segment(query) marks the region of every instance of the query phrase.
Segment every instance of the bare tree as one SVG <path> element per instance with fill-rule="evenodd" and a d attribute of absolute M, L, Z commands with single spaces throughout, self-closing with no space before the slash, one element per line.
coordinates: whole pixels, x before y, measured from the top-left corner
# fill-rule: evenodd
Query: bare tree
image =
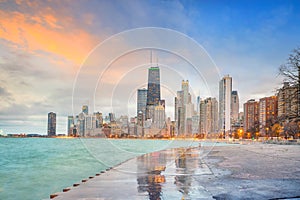
<path fill-rule="evenodd" d="M 284 133 L 286 138 L 289 138 L 287 137 L 291 136 L 296 139 L 298 138 L 299 128 L 298 124 L 295 122 L 289 122 L 285 124 L 284 129 Z"/>
<path fill-rule="evenodd" d="M 279 70 L 280 76 L 281 74 L 284 78 L 285 76 L 285 81 L 290 83 L 290 85 L 296 88 L 297 88 L 294 93 L 295 94 L 292 94 L 291 98 L 295 98 L 297 103 L 297 109 L 295 115 L 294 114 L 295 118 L 293 120 L 299 121 L 300 113 L 300 47 L 296 48 L 296 50 L 295 48 L 289 56 L 286 63 L 280 66 Z"/>

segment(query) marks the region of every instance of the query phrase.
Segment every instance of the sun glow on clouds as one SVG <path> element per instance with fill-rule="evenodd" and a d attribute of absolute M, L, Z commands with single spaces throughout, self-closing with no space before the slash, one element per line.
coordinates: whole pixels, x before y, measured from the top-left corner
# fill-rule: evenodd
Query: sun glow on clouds
<path fill-rule="evenodd" d="M 52 14 L 34 15 L 30 15 L 14 11 L 10 12 L 0 11 L 0 16 L 1 20 L 0 25 L 0 38 L 10 42 L 10 43 L 16 47 L 24 49 L 31 52 L 34 51 L 43 51 L 53 53 L 61 56 L 68 60 L 73 61 L 76 65 L 80 64 L 89 52 L 99 41 L 99 39 L 80 27 L 73 27 L 72 29 L 68 29 L 68 27 L 62 27 L 71 21 L 65 21 L 62 19 L 58 20 L 58 18 Z"/>
<path fill-rule="evenodd" d="M 0 130 L 4 129 L 4 119 L 9 124 L 5 125 L 15 132 L 15 124 L 29 124 L 37 128 L 38 124 L 30 124 L 30 120 L 45 116 L 47 112 L 53 111 L 63 118 L 58 120 L 65 130 L 65 117 L 72 112 L 71 105 L 72 87 L 77 72 L 85 78 L 80 85 L 83 91 L 80 95 L 79 105 L 75 107 L 77 114 L 80 110 L 82 104 L 87 104 L 90 96 L 94 97 L 95 87 L 99 111 L 107 112 L 104 108 L 110 108 L 111 103 L 121 108 L 125 107 L 122 103 L 128 103 L 129 113 L 135 114 L 136 88 L 146 87 L 149 58 L 149 51 L 144 51 L 145 55 L 134 53 L 116 58 L 102 78 L 98 87 L 93 81 L 101 76 L 98 72 L 99 68 L 108 66 L 111 60 L 108 60 L 109 55 L 114 55 L 135 43 L 139 38 L 131 35 L 130 40 L 120 39 L 105 49 L 104 53 L 87 57 L 91 50 L 97 45 L 114 34 L 127 30 L 144 27 L 156 27 L 169 28 L 186 34 L 204 47 L 221 70 L 221 75 L 230 74 L 233 78 L 233 88 L 238 90 L 240 98 L 240 105 L 250 98 L 258 98 L 273 94 L 272 90 L 276 85 L 273 79 L 276 75 L 276 69 L 284 60 L 289 53 L 299 42 L 299 4 L 294 1 L 275 2 L 271 5 L 267 2 L 256 1 L 249 3 L 243 1 L 226 6 L 222 2 L 192 1 L 107 1 L 91 0 L 87 1 L 57 0 L 0 0 Z M 206 85 L 199 81 L 204 73 L 207 77 L 219 73 L 204 63 L 200 65 L 206 68 L 198 73 L 193 73 L 192 68 L 188 64 L 158 53 L 161 70 L 161 83 L 169 92 L 162 91 L 162 95 L 167 101 L 167 109 L 171 108 L 168 103 L 174 103 L 175 92 L 180 89 L 181 79 L 190 79 L 191 91 L 198 95 L 198 88 Z M 163 40 L 159 43 L 179 46 L 181 51 L 184 47 L 191 48 L 184 43 L 180 43 L 176 40 Z M 119 97 L 123 102 L 116 98 L 113 102 L 104 95 L 105 91 L 113 92 L 113 97 Z M 200 88 L 200 97 L 217 96 L 205 92 Z M 82 71 L 81 65 L 94 66 L 91 70 Z M 207 82 L 212 82 L 217 85 L 220 79 L 206 78 Z M 42 121 L 39 130 L 45 131 L 46 121 Z M 199 64 L 201 56 L 197 55 L 193 64 Z M 211 93 L 218 93 L 218 87 L 211 89 Z M 145 35 L 139 39 L 146 40 L 150 38 Z M 25 122 L 23 121 L 26 116 L 31 117 Z M 101 60 L 104 66 L 97 65 Z M 182 52 L 185 56 L 189 52 Z M 102 85 L 105 90 L 101 90 Z"/>
<path fill-rule="evenodd" d="M 23 126 L 24 130 L 15 128 L 12 130 L 7 127 L 15 127 L 14 124 L 30 124 L 30 120 L 35 117 L 40 119 L 36 125 L 40 131 L 33 132 L 44 133 L 44 128 L 40 129 L 40 127 L 45 127 L 45 120 L 39 117 L 44 116 L 51 111 L 57 112 L 61 117 L 67 115 L 71 109 L 72 84 L 76 73 L 81 63 L 95 45 L 101 41 L 99 36 L 92 35 L 90 30 L 83 26 L 84 21 L 78 22 L 74 16 L 48 5 L 49 2 L 36 1 L 38 2 L 17 1 L 14 6 L 12 2 L 8 2 L 10 5 L 0 2 L 0 66 L 1 70 L 0 77 L 1 88 L 0 93 L 0 119 L 7 121 L 0 123 L 0 127 L 9 132 L 26 131 L 32 131 Z M 88 15 L 86 25 L 91 25 L 92 15 Z M 63 125 L 57 129 L 65 130 L 64 120 L 62 119 Z"/>

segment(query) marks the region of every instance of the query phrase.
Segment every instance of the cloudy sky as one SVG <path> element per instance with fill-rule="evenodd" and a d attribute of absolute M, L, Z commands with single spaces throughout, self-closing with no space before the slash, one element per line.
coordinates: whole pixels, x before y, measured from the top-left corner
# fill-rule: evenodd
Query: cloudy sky
<path fill-rule="evenodd" d="M 164 0 L 148 1 L 122 0 L 118 1 L 80 0 L 52 0 L 46 1 L 0 0 L 0 130 L 6 133 L 37 133 L 46 134 L 47 124 L 47 112 L 54 111 L 58 116 L 57 133 L 66 133 L 66 116 L 78 113 L 82 104 L 88 104 L 92 109 L 105 113 L 112 111 L 122 114 L 135 115 L 136 88 L 146 87 L 147 71 L 150 61 L 150 49 L 153 49 L 153 65 L 159 64 L 161 68 L 162 94 L 167 101 L 167 113 L 172 117 L 173 98 L 180 85 L 182 79 L 190 79 L 191 92 L 204 98 L 217 95 L 214 83 L 218 84 L 216 80 L 227 74 L 233 77 L 233 89 L 239 92 L 241 108 L 244 102 L 252 98 L 258 99 L 266 96 L 273 95 L 282 82 L 282 78 L 278 77 L 278 67 L 284 63 L 292 49 L 300 45 L 300 11 L 299 1 L 279 1 L 275 0 L 265 1 L 213 1 L 209 0 L 191 1 L 174 1 Z M 148 29 L 143 27 L 157 27 L 159 31 Z"/>

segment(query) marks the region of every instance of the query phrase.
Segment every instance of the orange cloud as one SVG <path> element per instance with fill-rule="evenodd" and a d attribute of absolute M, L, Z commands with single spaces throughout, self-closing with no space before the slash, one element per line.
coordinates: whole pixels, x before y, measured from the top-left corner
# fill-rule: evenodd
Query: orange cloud
<path fill-rule="evenodd" d="M 52 14 L 47 13 L 42 15 L 34 16 L 29 16 L 19 12 L 5 12 L 0 10 L 0 38 L 4 39 L 12 43 L 29 51 L 33 51 L 40 50 L 57 54 L 78 64 L 80 64 L 89 52 L 97 43 L 99 39 L 80 27 L 73 26 L 69 30 L 68 27 L 62 27 L 59 20 Z M 72 20 L 67 19 L 69 23 Z"/>

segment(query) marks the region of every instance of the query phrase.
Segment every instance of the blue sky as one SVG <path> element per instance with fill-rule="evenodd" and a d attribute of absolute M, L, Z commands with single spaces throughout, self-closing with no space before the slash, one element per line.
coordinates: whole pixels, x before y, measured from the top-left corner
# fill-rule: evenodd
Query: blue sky
<path fill-rule="evenodd" d="M 252 98 L 257 99 L 274 94 L 276 89 L 280 87 L 282 80 L 278 75 L 278 67 L 284 63 L 290 52 L 300 44 L 300 11 L 299 1 L 245 1 L 165 1 L 86 1 L 82 0 L 46 1 L 11 1 L 1 0 L 0 6 L 0 129 L 7 133 L 46 133 L 47 112 L 53 111 L 58 113 L 58 133 L 65 133 L 66 127 L 66 116 L 72 113 L 72 89 L 75 77 L 81 65 L 91 50 L 106 39 L 113 35 L 133 28 L 152 27 L 159 27 L 171 29 L 185 34 L 196 41 L 206 50 L 217 66 L 221 75 L 230 74 L 233 78 L 233 89 L 238 90 L 240 98 L 240 109 L 245 101 Z M 180 89 L 180 79 L 174 87 Z M 74 113 L 79 112 L 80 108 L 74 108 Z M 164 56 L 157 52 L 157 57 Z M 134 97 L 131 95 L 130 103 Z M 166 61 L 161 57 L 161 62 Z"/>

